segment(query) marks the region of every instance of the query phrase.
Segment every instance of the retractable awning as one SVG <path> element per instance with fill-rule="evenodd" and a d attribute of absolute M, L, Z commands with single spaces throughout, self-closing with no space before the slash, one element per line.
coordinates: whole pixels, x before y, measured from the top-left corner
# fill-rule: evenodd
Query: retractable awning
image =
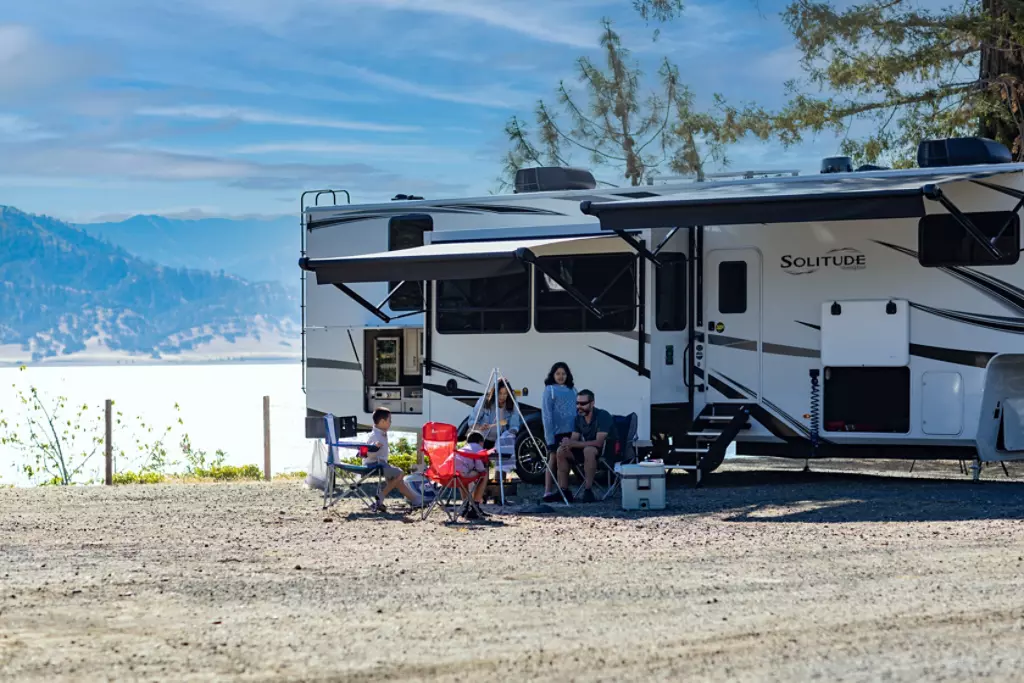
<path fill-rule="evenodd" d="M 616 237 L 600 235 L 492 241 L 439 243 L 401 250 L 342 257 L 320 258 L 303 257 L 299 261 L 300 268 L 315 274 L 318 285 L 332 284 L 386 323 L 393 320 L 381 310 L 403 283 L 412 282 L 489 278 L 525 272 L 528 265 L 532 265 L 559 285 L 571 296 L 599 318 L 603 314 L 574 287 L 561 279 L 557 273 L 548 272 L 536 262 L 537 258 L 570 253 L 572 245 L 594 240 L 612 240 Z M 367 282 L 399 282 L 379 305 L 374 305 L 346 285 Z"/>
<path fill-rule="evenodd" d="M 300 259 L 299 264 L 302 269 L 315 273 L 318 284 L 342 284 L 367 282 L 456 280 L 494 277 L 524 272 L 526 265 L 537 258 L 563 252 L 566 245 L 596 239 L 613 239 L 609 237 L 592 235 L 583 237 L 508 240 L 496 241 L 438 243 L 396 251 L 388 251 L 355 256 Z"/>
<path fill-rule="evenodd" d="M 1021 164 L 1008 164 L 993 168 L 956 171 L 949 169 L 918 169 L 906 172 L 861 173 L 779 178 L 721 183 L 696 183 L 693 187 L 671 195 L 614 202 L 581 202 L 581 212 L 599 218 L 602 229 L 616 232 L 628 229 L 668 228 L 692 226 L 811 222 L 906 218 L 919 218 L 926 214 L 925 199 L 947 204 L 940 186 L 952 182 L 987 178 L 1006 173 L 1024 170 Z"/>

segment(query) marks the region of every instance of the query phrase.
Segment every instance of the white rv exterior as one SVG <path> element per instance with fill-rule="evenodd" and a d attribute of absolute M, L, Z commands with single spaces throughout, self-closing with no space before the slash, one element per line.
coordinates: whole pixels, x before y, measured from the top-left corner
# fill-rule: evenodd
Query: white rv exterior
<path fill-rule="evenodd" d="M 318 436 L 322 414 L 355 415 L 365 425 L 377 404 L 392 408 L 395 429 L 418 430 L 426 420 L 462 424 L 495 366 L 518 391 L 536 436 L 544 431 L 534 419 L 547 370 L 556 360 L 569 363 L 579 389 L 592 388 L 600 406 L 616 414 L 637 413 L 640 439 L 652 439 L 662 455 L 682 462 L 708 450 L 710 420 L 727 421 L 740 405 L 751 417 L 735 434 L 736 452 L 797 457 L 889 457 L 1024 460 L 1024 265 L 1020 264 L 1019 216 L 1024 190 L 1024 165 L 1001 164 L 960 168 L 883 171 L 622 189 L 535 193 L 469 199 L 305 208 L 303 219 L 305 268 L 305 317 L 304 385 L 307 396 L 307 436 Z M 608 284 L 623 265 L 633 283 L 624 289 L 613 284 L 620 309 L 600 321 L 561 297 L 559 313 L 546 304 L 560 287 L 536 266 L 525 266 L 510 332 L 489 328 L 486 310 L 461 333 L 452 333 L 450 316 L 465 321 L 478 314 L 469 307 L 444 314 L 439 289 L 452 286 L 430 283 L 423 313 L 382 305 L 387 323 L 337 288 L 316 282 L 326 264 L 342 274 L 353 258 L 389 251 L 389 232 L 404 221 L 421 221 L 426 255 L 469 244 L 530 245 L 537 263 L 577 269 L 572 258 L 607 269 Z M 744 202 L 733 195 L 819 197 L 825 203 L 858 182 L 854 206 L 930 184 L 941 185 L 944 201 L 924 202 L 926 215 L 850 220 L 824 212 L 824 219 L 753 222 L 671 228 L 670 205 L 716 207 Z M 1003 265 L 921 265 L 978 253 L 968 234 L 954 232 L 945 199 L 1003 248 Z M 401 372 L 373 373 L 375 338 L 398 341 Z M 388 297 L 389 283 L 360 281 L 344 285 L 374 306 Z M 657 249 L 658 266 L 610 229 L 624 229 L 649 252 Z M 579 266 L 578 275 L 587 299 L 597 296 L 595 279 Z M 559 316 L 585 320 L 570 331 L 548 330 Z M 627 288 L 636 304 L 631 315 L 620 304 Z M 606 207 L 621 203 L 624 218 L 617 222 Z M 580 210 L 589 201 L 597 218 Z M 720 458 L 701 464 L 708 471 Z"/>

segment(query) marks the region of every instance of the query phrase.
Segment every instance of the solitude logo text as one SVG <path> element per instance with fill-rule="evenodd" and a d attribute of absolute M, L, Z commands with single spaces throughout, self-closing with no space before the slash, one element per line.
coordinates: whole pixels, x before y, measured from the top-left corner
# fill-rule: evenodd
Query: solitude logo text
<path fill-rule="evenodd" d="M 866 268 L 866 254 L 854 248 L 831 249 L 822 255 L 810 256 L 789 254 L 782 256 L 780 266 L 783 271 L 793 275 L 810 274 L 822 269 L 838 268 L 844 270 L 861 270 Z"/>

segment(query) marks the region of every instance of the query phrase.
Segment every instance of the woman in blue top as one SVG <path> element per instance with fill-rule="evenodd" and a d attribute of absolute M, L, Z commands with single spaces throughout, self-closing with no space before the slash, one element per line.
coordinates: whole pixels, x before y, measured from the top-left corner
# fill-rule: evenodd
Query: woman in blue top
<path fill-rule="evenodd" d="M 495 383 L 499 389 L 496 403 L 494 386 L 490 387 L 486 394 L 480 397 L 471 411 L 468 420 L 470 427 L 470 431 L 478 431 L 485 436 L 485 448 L 492 448 L 497 439 L 498 424 L 505 431 L 513 433 L 518 432 L 520 422 L 518 412 L 515 408 L 512 396 L 512 391 L 505 378 L 499 378 Z"/>
<path fill-rule="evenodd" d="M 551 494 L 553 479 L 551 473 L 555 466 L 554 458 L 559 444 L 563 438 L 571 438 L 577 413 L 576 404 L 576 393 L 572 374 L 567 364 L 563 362 L 556 362 L 552 367 L 546 379 L 542 402 L 542 415 L 545 437 L 545 442 L 548 446 L 550 467 L 545 476 L 545 495 Z"/>

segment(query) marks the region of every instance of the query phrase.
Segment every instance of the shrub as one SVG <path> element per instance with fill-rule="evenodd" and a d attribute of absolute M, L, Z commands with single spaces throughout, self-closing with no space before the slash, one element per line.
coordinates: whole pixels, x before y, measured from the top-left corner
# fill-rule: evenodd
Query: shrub
<path fill-rule="evenodd" d="M 208 468 L 194 468 L 188 473 L 190 477 L 220 481 L 249 480 L 260 480 L 264 477 L 262 470 L 259 466 L 252 464 L 240 466 L 224 465 L 213 465 Z"/>
<path fill-rule="evenodd" d="M 141 472 L 125 471 L 113 473 L 112 482 L 115 485 L 144 484 L 157 484 L 165 482 L 166 478 L 163 474 L 156 472 Z"/>

